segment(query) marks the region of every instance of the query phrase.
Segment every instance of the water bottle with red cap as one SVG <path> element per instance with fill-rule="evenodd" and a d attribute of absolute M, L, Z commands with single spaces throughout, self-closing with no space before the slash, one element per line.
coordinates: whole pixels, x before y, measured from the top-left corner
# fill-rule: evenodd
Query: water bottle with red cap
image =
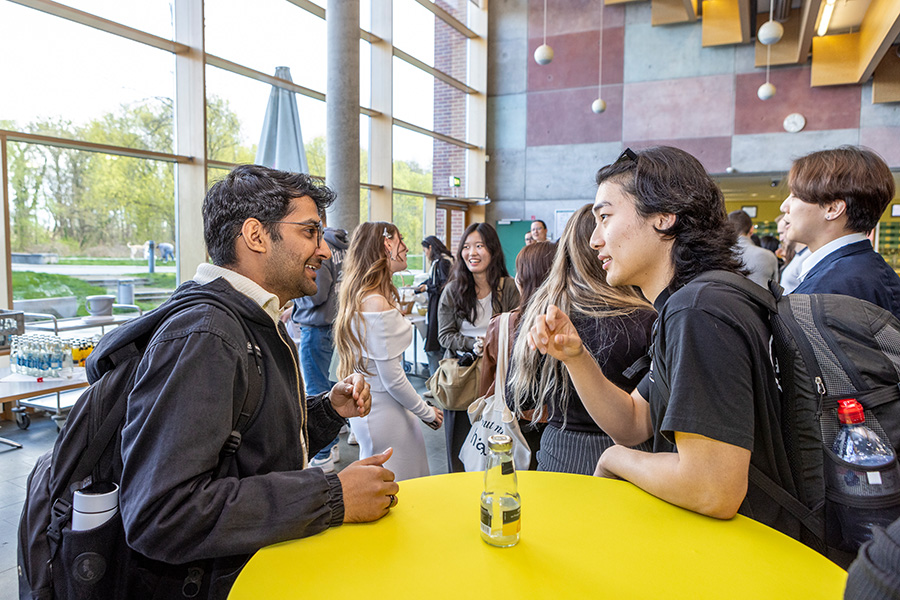
<path fill-rule="evenodd" d="M 869 467 L 876 467 L 890 464 L 894 459 L 895 455 L 892 446 L 884 441 L 873 431 L 864 425 L 865 421 L 864 409 L 856 399 L 847 399 L 838 401 L 838 417 L 841 424 L 841 428 L 833 444 L 832 450 L 840 458 L 848 463 Z"/>
<path fill-rule="evenodd" d="M 832 445 L 833 456 L 826 469 L 826 497 L 831 501 L 826 507 L 826 520 L 839 523 L 839 539 L 831 539 L 829 545 L 852 553 L 857 551 L 860 545 L 872 537 L 874 528 L 885 527 L 900 516 L 900 469 L 890 442 L 865 425 L 866 419 L 863 406 L 855 399 L 838 400 L 838 415 L 840 429 Z"/>

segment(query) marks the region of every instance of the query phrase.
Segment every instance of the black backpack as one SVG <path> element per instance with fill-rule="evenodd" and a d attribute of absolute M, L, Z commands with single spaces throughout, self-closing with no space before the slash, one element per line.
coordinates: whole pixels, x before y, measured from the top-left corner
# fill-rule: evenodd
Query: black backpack
<path fill-rule="evenodd" d="M 194 597 L 204 585 L 204 564 L 173 566 L 146 560 L 127 546 L 120 513 L 98 527 L 84 531 L 71 531 L 73 491 L 98 483 L 119 483 L 122 471 L 121 438 L 129 393 L 133 387 L 136 370 L 154 333 L 165 320 L 175 313 L 196 305 L 214 305 L 232 315 L 242 326 L 247 339 L 249 383 L 246 397 L 234 400 L 233 431 L 223 445 L 215 477 L 223 477 L 241 442 L 241 437 L 261 401 L 262 387 L 261 353 L 244 321 L 229 307 L 211 297 L 205 296 L 170 302 L 121 328 L 132 328 L 130 343 L 106 354 L 102 342 L 89 359 L 88 372 L 92 382 L 75 404 L 53 448 L 39 458 L 27 482 L 27 493 L 18 531 L 18 557 L 19 595 L 22 600 L 82 599 L 158 597 Z M 170 590 L 159 594 L 162 579 L 179 592 L 177 596 Z"/>
<path fill-rule="evenodd" d="M 838 294 L 782 294 L 781 286 L 772 281 L 768 291 L 742 276 L 724 271 L 711 271 L 698 276 L 695 281 L 717 281 L 739 290 L 769 311 L 772 334 L 772 352 L 782 400 L 781 431 L 798 495 L 793 496 L 752 465 L 748 478 L 803 525 L 801 540 L 846 568 L 853 559 L 861 543 L 870 537 L 872 526 L 886 526 L 900 516 L 900 469 L 896 461 L 885 467 L 862 467 L 845 463 L 832 452 L 832 444 L 840 428 L 837 413 L 837 400 L 855 398 L 865 408 L 865 424 L 898 452 L 900 444 L 900 322 L 890 312 L 861 299 Z"/>

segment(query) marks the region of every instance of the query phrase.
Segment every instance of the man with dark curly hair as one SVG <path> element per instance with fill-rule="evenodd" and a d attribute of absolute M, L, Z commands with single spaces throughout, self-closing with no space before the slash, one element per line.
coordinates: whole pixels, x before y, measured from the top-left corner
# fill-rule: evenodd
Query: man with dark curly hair
<path fill-rule="evenodd" d="M 736 244 L 735 231 L 728 225 L 722 193 L 695 157 L 673 147 L 655 147 L 636 153 L 627 149 L 618 160 L 597 172 L 598 191 L 593 209 L 597 225 L 590 240 L 612 286 L 637 286 L 660 313 L 653 334 L 650 372 L 630 395 L 610 382 L 586 349 L 567 315 L 552 306 L 528 333 L 530 345 L 563 361 L 582 400 L 596 423 L 617 442 L 600 456 L 594 475 L 624 479 L 671 503 L 715 518 L 728 519 L 740 512 L 797 538 L 800 526 L 760 489 L 748 481 L 751 464 L 790 492 L 795 491 L 780 431 L 778 387 L 769 353 L 770 330 L 767 311 L 735 287 L 703 276 L 713 270 L 737 278 L 744 275 Z M 653 445 L 652 453 L 631 448 L 649 439 Z"/>
<path fill-rule="evenodd" d="M 159 324 L 138 366 L 121 435 L 122 472 L 119 507 L 130 553 L 131 564 L 122 597 L 178 597 L 188 575 L 200 586 L 196 598 L 225 598 L 241 567 L 256 550 L 274 543 L 314 535 L 347 522 L 366 522 L 382 518 L 397 502 L 395 476 L 382 466 L 391 452 L 351 464 L 337 474 L 310 467 L 309 458 L 335 437 L 347 418 L 369 414 L 370 386 L 356 373 L 316 396 L 306 397 L 295 348 L 279 318 L 290 300 L 317 293 L 317 270 L 332 254 L 324 239 L 322 219 L 335 194 L 303 174 L 279 171 L 256 165 L 240 165 L 211 187 L 203 203 L 204 236 L 212 263 L 200 264 L 193 279 L 180 285 L 168 302 L 188 305 Z M 261 374 L 264 393 L 223 476 L 216 476 L 223 442 L 233 430 L 235 400 L 249 394 L 248 368 Z M 108 333 L 93 354 L 111 356 L 134 343 L 137 320 Z M 92 354 L 90 367 L 104 365 Z"/>

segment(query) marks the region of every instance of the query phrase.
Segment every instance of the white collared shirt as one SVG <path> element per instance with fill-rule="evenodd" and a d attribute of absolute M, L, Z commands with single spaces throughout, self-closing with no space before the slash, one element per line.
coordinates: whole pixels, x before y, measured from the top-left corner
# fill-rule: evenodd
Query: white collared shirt
<path fill-rule="evenodd" d="M 837 238 L 826 244 L 808 256 L 804 261 L 798 277 L 800 282 L 803 282 L 811 269 L 829 255 L 843 247 L 860 241 L 867 240 L 866 234 L 861 233 L 854 233 Z"/>
<path fill-rule="evenodd" d="M 259 305 L 273 320 L 277 324 L 287 305 L 281 306 L 277 296 L 267 291 L 252 280 L 232 270 L 222 267 L 207 263 L 203 263 L 198 266 L 193 281 L 201 285 L 208 283 L 220 277 L 224 278 L 237 291 L 248 297 Z"/>

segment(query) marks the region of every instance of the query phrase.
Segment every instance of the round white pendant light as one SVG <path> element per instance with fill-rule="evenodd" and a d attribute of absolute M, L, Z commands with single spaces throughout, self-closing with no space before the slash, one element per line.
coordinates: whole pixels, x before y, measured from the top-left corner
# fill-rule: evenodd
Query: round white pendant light
<path fill-rule="evenodd" d="M 605 1 L 601 0 L 600 7 L 600 17 L 598 67 L 598 97 L 593 102 L 590 109 L 596 114 L 601 114 L 606 110 L 607 104 L 602 98 L 602 71 L 603 49 L 603 13 Z"/>
<path fill-rule="evenodd" d="M 769 81 L 770 70 L 771 46 L 781 40 L 784 32 L 783 25 L 773 20 L 774 12 L 774 0 L 770 0 L 770 19 L 759 28 L 757 36 L 757 40 L 767 48 L 766 59 L 766 82 L 758 88 L 757 95 L 759 99 L 765 101 L 771 99 L 776 94 L 776 87 Z"/>
<path fill-rule="evenodd" d="M 534 60 L 540 65 L 544 65 L 548 64 L 552 61 L 554 57 L 554 53 L 553 49 L 549 45 L 543 44 L 536 49 L 534 53 Z"/>
<path fill-rule="evenodd" d="M 782 24 L 776 21 L 769 20 L 759 28 L 757 38 L 760 43 L 767 46 L 778 42 L 782 39 L 784 31 Z"/>
<path fill-rule="evenodd" d="M 759 99 L 764 101 L 770 99 L 774 96 L 776 92 L 776 88 L 772 83 L 766 82 L 759 87 L 757 93 Z"/>
<path fill-rule="evenodd" d="M 547 43 L 546 39 L 547 25 L 547 0 L 544 0 L 544 13 L 543 17 L 544 21 L 543 26 L 543 44 L 537 48 L 534 53 L 534 59 L 536 63 L 543 66 L 549 64 L 554 59 L 554 51 Z"/>

